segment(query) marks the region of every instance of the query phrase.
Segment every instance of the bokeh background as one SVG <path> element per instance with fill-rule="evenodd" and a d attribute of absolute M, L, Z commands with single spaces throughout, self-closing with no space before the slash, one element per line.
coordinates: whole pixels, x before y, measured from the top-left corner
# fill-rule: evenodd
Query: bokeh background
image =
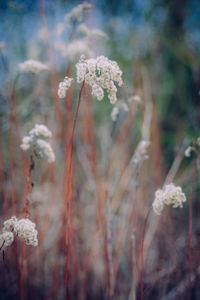
<path fill-rule="evenodd" d="M 182 186 L 189 203 L 192 187 L 194 183 L 193 203 L 192 252 L 192 288 L 188 286 L 188 240 L 189 204 L 185 204 L 182 210 L 167 209 L 160 219 L 152 213 L 147 223 L 145 250 L 144 299 L 200 299 L 200 253 L 199 164 L 194 182 L 192 182 L 194 156 L 184 158 L 184 151 L 192 140 L 200 136 L 200 2 L 196 0 L 130 0 L 88 1 L 94 6 L 91 12 L 85 13 L 81 22 L 67 22 L 65 17 L 80 1 L 39 0 L 35 1 L 7 1 L 0 0 L 0 92 L 1 170 L 1 226 L 5 219 L 12 216 L 11 192 L 14 185 L 18 216 L 23 213 L 26 178 L 24 173 L 23 156 L 20 151 L 20 139 L 37 123 L 48 125 L 53 133 L 52 145 L 56 155 L 56 161 L 53 167 L 44 162 L 38 163 L 32 175 L 34 186 L 30 198 L 29 216 L 36 222 L 39 234 L 39 245 L 37 249 L 25 248 L 24 299 L 65 299 L 64 275 L 65 271 L 65 208 L 67 152 L 80 86 L 75 85 L 65 101 L 59 100 L 57 94 L 58 85 L 66 74 L 75 77 L 75 65 L 78 61 L 78 44 L 68 45 L 74 41 L 84 41 L 84 33 L 77 28 L 82 22 L 90 28 L 102 30 L 107 36 L 90 37 L 88 44 L 92 56 L 104 55 L 118 63 L 123 72 L 124 87 L 118 89 L 119 102 L 128 104 L 129 112 L 122 109 L 116 121 L 111 120 L 112 106 L 106 98 L 100 102 L 91 97 L 89 89 L 85 89 L 77 124 L 73 165 L 73 191 L 70 222 L 70 293 L 72 299 L 139 299 L 140 267 L 136 264 L 139 259 L 144 219 L 154 198 L 155 191 L 170 180 Z M 0 299 L 19 299 L 18 283 L 21 245 L 16 243 L 12 249 L 5 249 L 5 259 L 1 258 Z M 18 65 L 30 58 L 47 64 L 50 70 L 39 75 L 21 74 L 16 84 L 14 116 L 10 117 L 10 100 L 12 88 L 18 71 Z M 147 136 L 151 143 L 148 154 L 149 158 L 138 168 L 131 167 L 130 162 L 138 143 L 144 138 L 143 122 L 147 116 Z M 14 180 L 10 176 L 11 171 L 9 127 L 12 122 L 12 136 Z M 142 103 L 130 104 L 128 100 L 133 95 L 139 95 Z M 64 32 L 60 35 L 59 23 L 66 24 Z M 5 200 L 9 208 L 5 209 Z"/>

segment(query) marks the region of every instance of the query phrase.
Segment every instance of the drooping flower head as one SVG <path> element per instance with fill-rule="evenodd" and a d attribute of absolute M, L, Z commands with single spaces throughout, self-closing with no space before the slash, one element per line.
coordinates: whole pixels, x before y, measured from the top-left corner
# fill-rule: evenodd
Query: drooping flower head
<path fill-rule="evenodd" d="M 3 231 L 3 232 L 0 236 L 0 244 L 5 246 L 9 246 L 13 243 L 14 239 L 14 234 L 16 234 L 19 238 L 23 238 L 24 239 L 26 244 L 29 245 L 36 246 L 38 245 L 38 241 L 37 237 L 38 233 L 36 229 L 35 228 L 35 223 L 34 223 L 27 218 L 18 220 L 14 215 L 13 217 L 9 219 L 4 222 Z"/>
<path fill-rule="evenodd" d="M 107 91 L 109 100 L 113 105 L 117 100 L 116 94 L 117 92 L 117 88 L 115 84 L 116 82 L 120 87 L 123 83 L 122 78 L 122 72 L 116 62 L 110 60 L 104 56 L 100 56 L 95 59 L 91 58 L 92 59 L 85 59 L 84 55 L 82 55 L 79 61 L 76 65 L 77 73 L 77 82 L 82 83 L 83 81 L 91 87 L 92 93 L 98 100 L 102 100 L 104 97 L 104 89 Z"/>
<path fill-rule="evenodd" d="M 49 143 L 44 139 L 49 138 L 53 135 L 52 134 L 51 132 L 45 125 L 41 124 L 42 125 L 36 124 L 34 128 L 30 131 L 28 136 L 23 137 L 22 142 L 20 146 L 23 151 L 30 151 L 37 158 L 47 158 L 48 162 L 50 163 L 55 161 L 55 155 Z"/>
<path fill-rule="evenodd" d="M 182 208 L 183 206 L 183 202 L 187 201 L 186 200 L 185 194 L 183 192 L 181 187 L 179 186 L 175 186 L 172 182 L 171 184 L 165 185 L 163 189 L 156 190 L 155 197 L 153 204 L 152 204 L 154 212 L 158 215 L 160 215 L 165 205 L 171 205 L 175 208 L 179 207 Z"/>
<path fill-rule="evenodd" d="M 73 78 L 70 78 L 66 76 L 64 79 L 65 80 L 59 83 L 58 94 L 59 98 L 65 98 L 67 90 L 69 89 L 73 81 Z"/>

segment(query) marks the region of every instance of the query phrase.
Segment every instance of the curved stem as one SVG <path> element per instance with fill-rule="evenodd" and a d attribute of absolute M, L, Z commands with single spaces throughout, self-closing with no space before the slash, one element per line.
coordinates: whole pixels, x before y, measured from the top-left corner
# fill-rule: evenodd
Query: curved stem
<path fill-rule="evenodd" d="M 77 106 L 75 116 L 73 122 L 72 134 L 71 136 L 69 149 L 68 158 L 68 165 L 67 182 L 67 186 L 66 205 L 66 228 L 65 245 L 65 249 L 66 269 L 66 274 L 65 278 L 66 288 L 66 296 L 68 300 L 69 298 L 69 261 L 68 263 L 69 255 L 69 212 L 70 208 L 71 188 L 71 180 L 72 164 L 73 146 L 74 136 L 78 114 L 79 109 L 81 100 L 81 97 L 84 85 L 84 81 L 83 81 L 79 95 L 78 105 Z"/>
<path fill-rule="evenodd" d="M 197 160 L 196 158 L 194 164 L 193 168 L 192 183 L 190 195 L 189 210 L 189 234 L 188 251 L 188 258 L 189 278 L 188 276 L 189 282 L 189 299 L 191 299 L 192 279 L 191 281 L 192 262 L 192 203 L 194 191 L 194 185 L 196 176 L 197 164 Z"/>
<path fill-rule="evenodd" d="M 143 273 L 144 257 L 144 242 L 146 227 L 147 223 L 152 207 L 152 205 L 149 209 L 145 218 L 143 230 L 142 235 L 141 254 L 140 252 L 141 257 L 140 268 L 140 299 L 143 300 Z"/>

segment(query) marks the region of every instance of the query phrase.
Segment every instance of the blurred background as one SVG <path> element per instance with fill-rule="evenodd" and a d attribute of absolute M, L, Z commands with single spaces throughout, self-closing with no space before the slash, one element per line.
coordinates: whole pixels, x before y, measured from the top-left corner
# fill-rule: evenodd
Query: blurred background
<path fill-rule="evenodd" d="M 72 9 L 83 2 L 77 1 L 42 0 L 0 1 L 0 68 L 1 194 L 1 224 L 13 215 L 12 198 L 16 200 L 18 216 L 22 216 L 26 196 L 25 154 L 20 151 L 20 140 L 37 124 L 45 124 L 53 132 L 52 145 L 57 158 L 53 165 L 38 162 L 31 176 L 34 186 L 29 196 L 29 216 L 37 225 L 40 245 L 35 249 L 27 245 L 25 249 L 23 287 L 24 299 L 65 299 L 65 215 L 66 173 L 68 165 L 67 151 L 69 146 L 73 119 L 77 103 L 80 87 L 76 82 L 64 101 L 58 99 L 57 92 L 58 85 L 66 75 L 76 78 L 75 67 L 82 53 L 88 58 L 103 55 L 117 62 L 123 72 L 124 87 L 118 89 L 118 116 L 113 121 L 112 112 L 113 107 L 106 97 L 101 103 L 91 96 L 90 89 L 85 87 L 77 124 L 73 160 L 72 203 L 70 207 L 70 252 L 69 256 L 70 294 L 72 299 L 140 299 L 141 266 L 138 262 L 141 254 L 142 232 L 147 211 L 154 199 L 155 190 L 172 181 L 182 186 L 188 200 L 182 210 L 167 208 L 160 218 L 152 212 L 147 222 L 146 235 L 144 246 L 144 299 L 200 299 L 200 246 L 199 168 L 198 159 L 196 177 L 192 182 L 194 155 L 184 158 L 184 151 L 199 134 L 200 122 L 200 2 L 196 0 L 108 0 L 87 1 L 94 7 L 89 11 L 85 10 L 79 19 L 69 15 Z M 0 299 L 19 299 L 20 253 L 21 245 L 16 241 L 13 247 L 5 250 L 5 259 L 1 258 Z M 32 58 L 48 65 L 49 71 L 35 76 L 31 74 L 20 74 L 14 89 L 14 106 L 11 114 L 13 88 L 18 71 L 19 64 Z M 192 283 L 188 285 L 188 244 L 189 201 L 193 185 L 192 269 L 191 273 Z M 132 161 L 141 140 L 149 140 L 148 158 L 134 166 Z"/>

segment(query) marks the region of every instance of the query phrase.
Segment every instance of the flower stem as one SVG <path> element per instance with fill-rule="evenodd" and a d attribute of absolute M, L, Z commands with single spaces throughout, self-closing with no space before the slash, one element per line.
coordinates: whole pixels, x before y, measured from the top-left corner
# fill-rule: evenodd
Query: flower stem
<path fill-rule="evenodd" d="M 14 178 L 14 169 L 13 150 L 13 121 L 14 117 L 15 99 L 15 89 L 19 75 L 18 73 L 14 81 L 10 97 L 10 103 L 9 101 L 10 106 L 9 121 L 9 128 L 8 133 L 9 137 L 9 156 L 10 174 L 11 191 L 12 209 L 13 215 L 16 215 L 16 199 L 15 195 Z"/>
<path fill-rule="evenodd" d="M 78 114 L 79 109 L 81 100 L 81 97 L 84 85 L 84 80 L 79 93 L 79 98 L 73 123 L 72 133 L 70 141 L 68 157 L 68 165 L 67 182 L 67 186 L 66 205 L 66 228 L 65 245 L 65 249 L 66 269 L 65 282 L 66 284 L 66 299 L 69 299 L 69 212 L 70 208 L 71 188 L 71 182 L 72 164 L 73 146 L 74 136 Z"/>
<path fill-rule="evenodd" d="M 146 227 L 147 223 L 152 207 L 150 207 L 145 218 L 143 230 L 142 235 L 141 251 L 140 256 L 141 254 L 140 269 L 140 299 L 143 300 L 143 273 L 144 257 L 144 242 Z"/>

